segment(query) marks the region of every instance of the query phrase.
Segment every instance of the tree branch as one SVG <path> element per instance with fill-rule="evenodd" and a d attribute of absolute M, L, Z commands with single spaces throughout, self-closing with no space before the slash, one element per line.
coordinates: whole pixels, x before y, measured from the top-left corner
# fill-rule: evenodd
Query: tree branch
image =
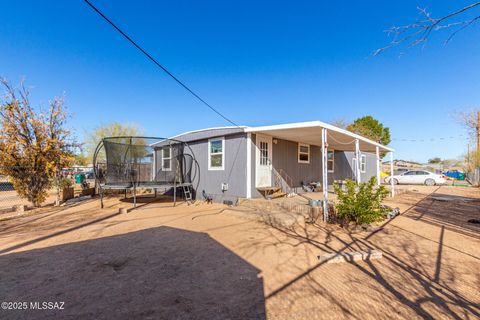
<path fill-rule="evenodd" d="M 432 18 L 431 14 L 424 8 L 417 8 L 423 18 L 416 21 L 417 22 L 402 26 L 394 26 L 385 31 L 390 35 L 393 35 L 393 40 L 387 45 L 374 51 L 372 55 L 377 55 L 391 48 L 404 44 L 408 44 L 407 47 L 410 48 L 426 42 L 433 32 L 460 26 L 457 30 L 453 31 L 443 43 L 446 44 L 457 34 L 470 26 L 480 20 L 480 14 L 472 18 L 456 21 L 451 20 L 462 15 L 466 12 L 479 6 L 480 6 L 480 1 L 478 1 L 459 9 L 439 18 Z"/>

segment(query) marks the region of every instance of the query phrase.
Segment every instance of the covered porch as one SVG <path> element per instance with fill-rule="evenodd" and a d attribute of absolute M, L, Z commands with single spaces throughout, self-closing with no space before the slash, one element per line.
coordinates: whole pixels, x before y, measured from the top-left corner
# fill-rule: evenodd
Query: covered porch
<path fill-rule="evenodd" d="M 315 182 L 317 178 L 322 190 L 324 215 L 326 220 L 329 197 L 329 185 L 333 184 L 334 180 L 351 179 L 361 182 L 365 180 L 367 169 L 366 162 L 367 156 L 372 159 L 368 172 L 372 176 L 376 176 L 378 185 L 381 183 L 380 171 L 381 165 L 381 154 L 390 153 L 390 159 L 393 160 L 393 149 L 361 136 L 340 128 L 318 121 L 246 128 L 245 130 L 255 146 L 252 156 L 255 169 L 253 176 L 255 180 L 254 184 L 257 189 L 263 186 L 284 189 L 288 194 L 288 188 L 298 184 L 300 179 L 304 179 L 302 185 L 310 183 L 305 177 L 311 176 Z M 342 162 L 335 160 L 335 155 L 342 155 L 346 160 Z M 395 193 L 395 187 L 392 183 L 390 188 L 392 197 Z M 295 150 L 295 158 L 291 157 Z M 335 173 L 334 166 L 338 167 Z M 295 175 L 292 179 L 289 174 Z"/>

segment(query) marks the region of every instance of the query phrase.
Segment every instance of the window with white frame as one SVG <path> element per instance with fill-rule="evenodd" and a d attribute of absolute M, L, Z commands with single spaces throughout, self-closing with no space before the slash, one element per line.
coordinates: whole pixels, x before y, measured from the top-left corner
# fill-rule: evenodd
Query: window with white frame
<path fill-rule="evenodd" d="M 172 155 L 172 151 L 171 147 L 166 147 L 162 149 L 162 170 L 165 171 L 171 171 L 172 166 L 171 165 Z"/>
<path fill-rule="evenodd" d="M 327 150 L 327 168 L 328 172 L 334 172 L 334 150 Z"/>
<path fill-rule="evenodd" d="M 225 141 L 223 137 L 219 138 L 210 139 L 208 143 L 208 170 L 224 170 L 225 154 Z"/>
<path fill-rule="evenodd" d="M 301 163 L 310 163 L 310 145 L 306 144 L 299 143 L 298 146 L 298 162 Z"/>
<path fill-rule="evenodd" d="M 268 147 L 268 142 L 260 141 L 259 145 L 260 157 L 260 165 L 265 166 L 269 165 L 270 164 L 269 160 Z"/>
<path fill-rule="evenodd" d="M 366 155 L 361 155 L 360 160 L 360 171 L 361 173 L 365 173 L 366 171 Z"/>

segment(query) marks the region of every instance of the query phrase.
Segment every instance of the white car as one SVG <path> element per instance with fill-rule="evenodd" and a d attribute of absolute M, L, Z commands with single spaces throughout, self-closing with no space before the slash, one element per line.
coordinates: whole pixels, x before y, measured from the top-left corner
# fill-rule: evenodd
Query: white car
<path fill-rule="evenodd" d="M 386 177 L 385 180 L 386 183 L 390 184 L 390 179 L 393 179 L 393 184 L 424 184 L 428 186 L 431 186 L 439 184 L 445 184 L 447 181 L 443 175 L 421 170 L 411 170 L 413 171 L 408 171 L 399 175 L 395 175 L 392 177 Z"/>

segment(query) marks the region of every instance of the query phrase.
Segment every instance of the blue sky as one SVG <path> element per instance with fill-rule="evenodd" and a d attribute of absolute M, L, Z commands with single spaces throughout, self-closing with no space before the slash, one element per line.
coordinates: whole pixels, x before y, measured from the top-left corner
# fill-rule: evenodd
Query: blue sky
<path fill-rule="evenodd" d="M 461 33 L 446 47 L 442 43 L 449 33 L 434 35 L 427 47 L 408 50 L 393 49 L 380 56 L 370 56 L 374 50 L 388 43 L 389 39 L 383 31 L 393 25 L 407 24 L 417 17 L 417 6 L 426 6 L 437 16 L 461 7 L 466 1 L 291 1 L 122 1 L 91 0 L 98 7 L 171 71 L 211 104 L 239 124 L 262 125 L 314 120 L 329 121 L 338 118 L 354 119 L 364 115 L 372 115 L 391 128 L 396 158 L 424 161 L 431 157 L 456 158 L 466 151 L 467 139 L 458 135 L 465 133 L 450 117 L 455 110 L 467 110 L 477 106 L 480 99 L 479 67 L 480 47 L 480 29 L 476 26 Z M 68 1 L 3 1 L 0 5 L 2 16 L 0 24 L 0 73 L 14 83 L 24 76 L 32 90 L 32 100 L 38 105 L 46 105 L 51 97 L 65 93 L 68 106 L 73 115 L 70 123 L 80 138 L 95 126 L 114 121 L 135 123 L 144 128 L 147 135 L 170 136 L 184 131 L 228 124 L 201 104 L 151 63 L 101 19 L 82 0 Z M 427 139 L 423 142 L 400 141 L 403 139 Z M 430 138 L 455 136 L 433 142 Z"/>

